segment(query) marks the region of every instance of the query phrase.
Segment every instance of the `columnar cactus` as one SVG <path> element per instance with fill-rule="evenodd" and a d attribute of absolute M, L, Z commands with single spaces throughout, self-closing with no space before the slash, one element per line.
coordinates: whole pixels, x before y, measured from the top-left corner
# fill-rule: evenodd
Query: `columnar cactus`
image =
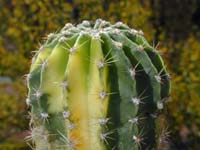
<path fill-rule="evenodd" d="M 165 106 L 166 100 L 169 95 L 169 76 L 158 51 L 145 40 L 142 31 L 135 30 L 120 22 L 113 24 L 99 19 L 93 24 L 88 21 L 84 21 L 76 26 L 68 23 L 63 27 L 59 33 L 52 33 L 47 36 L 47 40 L 38 50 L 32 60 L 30 72 L 27 76 L 29 93 L 26 101 L 27 105 L 31 106 L 31 118 L 30 125 L 32 130 L 29 138 L 33 141 L 35 150 L 126 150 L 153 149 L 158 141 L 157 128 L 159 124 L 156 119 Z"/>

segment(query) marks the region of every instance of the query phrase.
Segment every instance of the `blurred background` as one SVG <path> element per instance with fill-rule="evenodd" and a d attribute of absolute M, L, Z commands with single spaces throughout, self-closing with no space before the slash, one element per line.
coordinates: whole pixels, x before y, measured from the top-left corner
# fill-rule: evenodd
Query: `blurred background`
<path fill-rule="evenodd" d="M 58 31 L 68 22 L 76 24 L 86 19 L 95 21 L 98 17 L 111 22 L 121 21 L 127 24 L 131 27 L 139 30 L 143 30 L 145 38 L 152 44 L 157 45 L 159 50 L 163 53 L 163 57 L 171 74 L 172 78 L 171 101 L 169 105 L 167 117 L 169 124 L 169 129 L 171 134 L 170 139 L 170 150 L 200 150 L 200 0 L 0 0 L 0 150 L 28 150 L 24 141 L 24 137 L 28 135 L 28 109 L 25 104 L 26 93 L 27 91 L 23 75 L 28 73 L 33 50 L 37 50 L 42 42 L 44 37 L 49 33 Z"/>

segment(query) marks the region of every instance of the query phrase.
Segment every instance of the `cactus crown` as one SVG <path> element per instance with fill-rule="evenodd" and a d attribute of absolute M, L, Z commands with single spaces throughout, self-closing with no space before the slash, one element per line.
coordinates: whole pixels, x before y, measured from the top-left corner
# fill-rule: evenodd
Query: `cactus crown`
<path fill-rule="evenodd" d="M 31 106 L 31 119 L 30 123 L 32 130 L 31 135 L 27 138 L 32 140 L 36 150 L 126 150 L 153 149 L 157 142 L 157 124 L 155 120 L 163 109 L 169 94 L 169 76 L 161 58 L 157 50 L 148 43 L 143 36 L 142 31 L 135 30 L 120 22 L 113 24 L 99 19 L 93 24 L 88 21 L 84 21 L 76 26 L 68 23 L 63 27 L 59 33 L 52 33 L 48 35 L 45 42 L 36 53 L 32 60 L 30 72 L 27 76 L 29 93 L 25 103 Z"/>

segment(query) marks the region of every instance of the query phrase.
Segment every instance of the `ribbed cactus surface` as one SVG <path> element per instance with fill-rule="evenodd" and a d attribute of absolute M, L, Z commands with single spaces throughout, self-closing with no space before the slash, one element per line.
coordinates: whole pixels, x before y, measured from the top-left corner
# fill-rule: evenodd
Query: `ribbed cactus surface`
<path fill-rule="evenodd" d="M 52 33 L 48 35 L 45 42 L 36 53 L 32 60 L 30 72 L 27 76 L 29 93 L 25 103 L 31 106 L 31 119 L 30 124 L 32 132 L 29 138 L 34 142 L 34 149 L 39 150 L 126 150 L 153 149 L 158 141 L 156 133 L 157 124 L 155 120 L 159 114 L 165 107 L 166 99 L 169 95 L 169 76 L 161 58 L 157 50 L 147 42 L 140 31 L 135 30 L 120 22 L 113 24 L 99 19 L 94 24 L 88 21 L 84 21 L 76 26 L 68 23 L 59 33 Z"/>

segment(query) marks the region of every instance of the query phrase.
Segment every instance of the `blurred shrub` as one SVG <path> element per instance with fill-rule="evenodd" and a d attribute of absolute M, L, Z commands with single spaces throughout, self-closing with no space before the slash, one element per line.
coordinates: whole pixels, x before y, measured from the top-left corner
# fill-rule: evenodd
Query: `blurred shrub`
<path fill-rule="evenodd" d="M 173 126 L 173 132 L 175 132 L 174 137 L 178 138 L 191 150 L 196 149 L 191 146 L 198 146 L 198 150 L 200 147 L 200 108 L 199 110 L 200 102 L 200 63 L 199 65 L 200 59 L 200 42 L 194 35 L 190 35 L 188 39 L 185 41 L 180 42 L 174 45 L 173 50 L 171 50 L 171 59 L 179 59 L 172 63 L 169 62 L 170 68 L 174 69 L 172 77 L 173 78 L 172 83 L 172 102 L 170 105 L 169 110 L 171 118 L 171 129 Z M 174 51 L 178 51 L 179 55 L 179 58 L 176 57 L 176 54 L 173 58 Z M 176 136 L 179 135 L 179 137 Z"/>
<path fill-rule="evenodd" d="M 120 21 L 120 20 L 138 29 L 142 28 L 147 34 L 146 36 L 152 39 L 154 31 L 150 23 L 148 25 L 148 18 L 151 14 L 150 8 L 148 3 L 141 5 L 138 0 L 121 1 L 119 2 L 115 0 L 111 1 L 104 0 L 104 1 L 93 0 L 89 0 L 85 1 L 79 0 L 74 1 L 70 0 L 66 1 L 62 0 L 38 0 L 37 2 L 34 0 L 22 0 L 18 1 L 14 0 L 7 0 L 5 1 L 0 1 L 0 22 L 2 22 L 0 30 L 0 75 L 7 75 L 15 78 L 20 76 L 27 71 L 29 65 L 29 61 L 31 57 L 31 52 L 37 49 L 42 41 L 43 37 L 50 32 L 59 30 L 67 22 L 76 23 L 84 19 L 95 20 L 98 18 L 101 18 L 112 21 L 110 22 Z"/>
<path fill-rule="evenodd" d="M 8 143 L 0 145 L 0 150 L 25 150 L 25 148 L 28 149 L 28 147 L 23 144 L 15 143 Z"/>
<path fill-rule="evenodd" d="M 0 94 L 1 92 L 0 99 L 0 107 L 1 105 L 0 114 L 0 142 L 4 142 L 6 141 L 12 143 L 17 143 L 22 145 L 24 143 L 23 138 L 27 135 L 24 130 L 25 129 L 27 128 L 28 118 L 26 110 L 26 107 L 24 103 L 24 99 L 26 91 L 26 89 L 23 82 L 21 81 L 13 81 L 15 82 L 5 83 L 1 83 L 0 86 Z M 1 143 L 0 145 L 0 149 L 2 147 Z"/>

